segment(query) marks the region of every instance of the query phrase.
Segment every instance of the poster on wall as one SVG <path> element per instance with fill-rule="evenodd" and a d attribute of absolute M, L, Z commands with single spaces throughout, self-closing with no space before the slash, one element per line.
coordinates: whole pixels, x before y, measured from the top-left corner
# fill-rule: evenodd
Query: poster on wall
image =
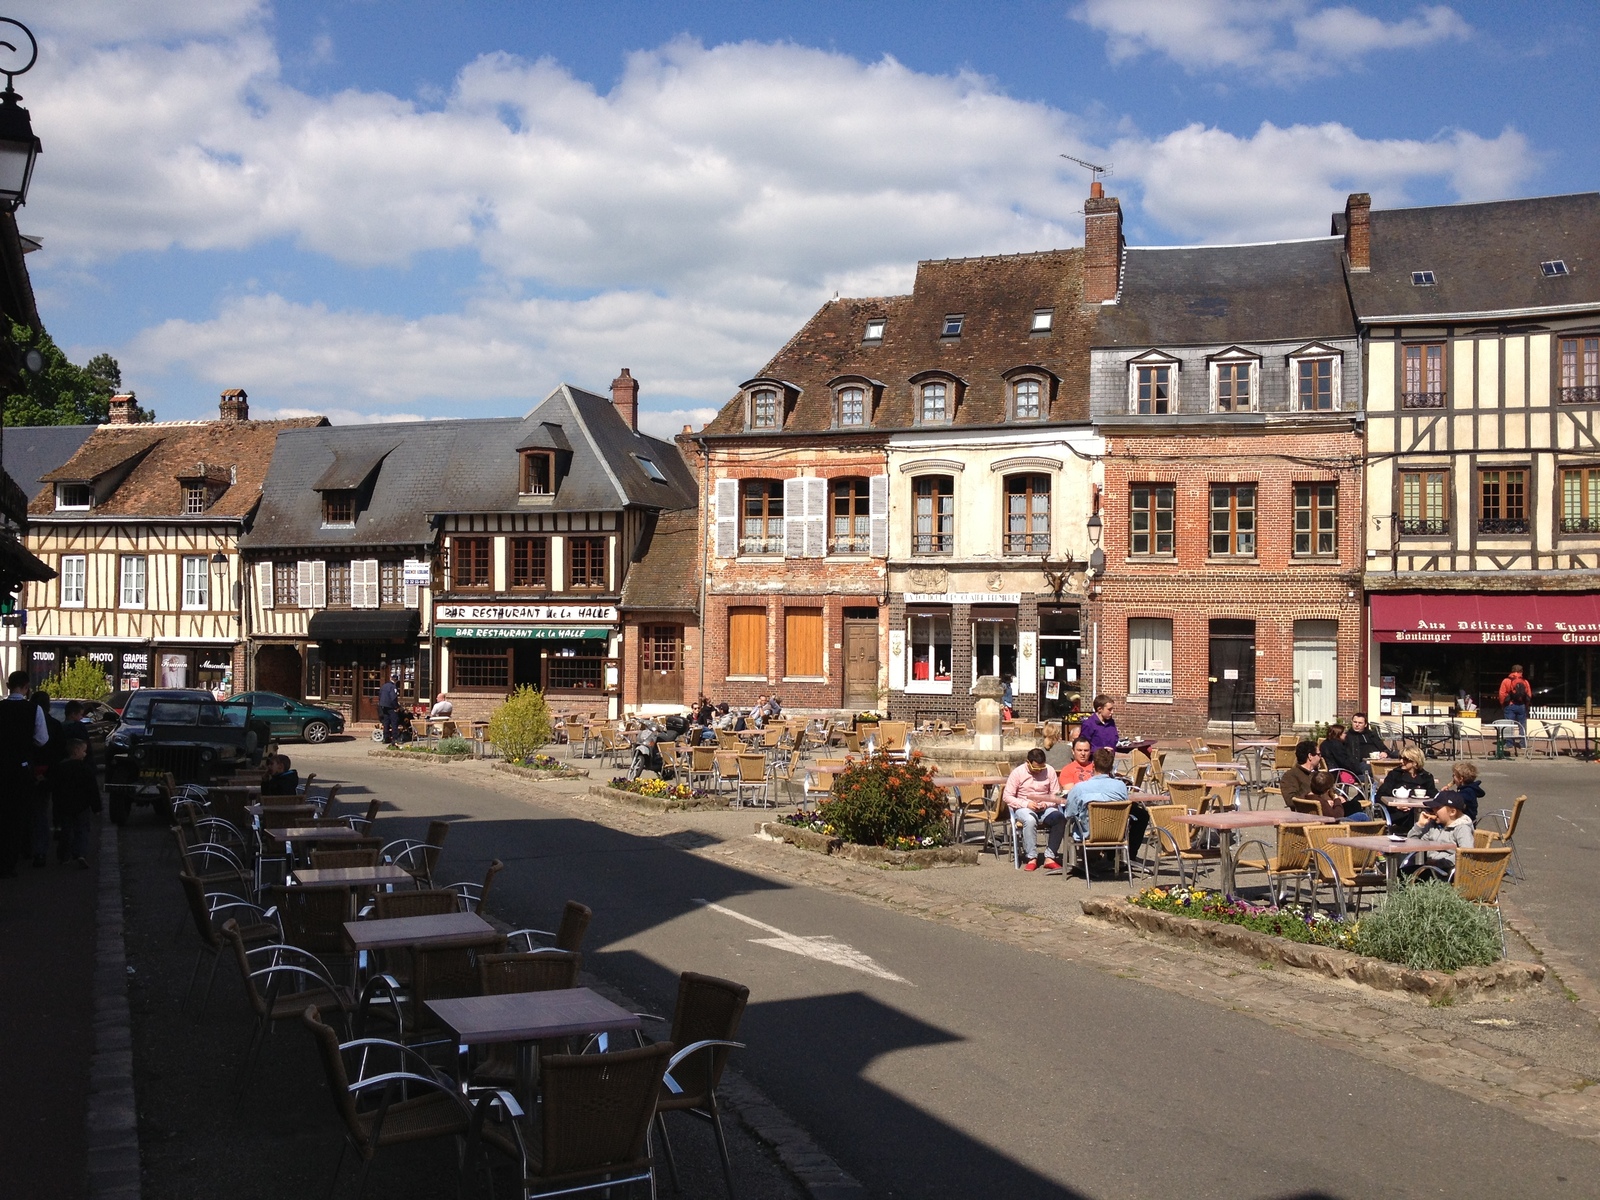
<path fill-rule="evenodd" d="M 159 686 L 166 688 L 184 688 L 188 686 L 188 670 L 189 662 L 188 655 L 183 653 L 161 653 L 159 657 Z"/>
<path fill-rule="evenodd" d="M 1061 682 L 1057 680 L 1051 680 L 1046 683 L 1046 698 L 1050 700 L 1056 700 L 1060 699 Z"/>

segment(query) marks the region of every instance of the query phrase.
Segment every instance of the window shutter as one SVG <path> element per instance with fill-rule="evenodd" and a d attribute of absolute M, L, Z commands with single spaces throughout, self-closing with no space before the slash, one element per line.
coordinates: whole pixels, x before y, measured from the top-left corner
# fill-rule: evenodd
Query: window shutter
<path fill-rule="evenodd" d="M 380 607 L 379 574 L 379 561 L 374 560 L 356 560 L 352 562 L 351 607 L 373 609 Z"/>
<path fill-rule="evenodd" d="M 312 564 L 312 602 L 310 607 L 317 609 L 327 608 L 327 563 L 323 560 L 314 560 Z"/>
<path fill-rule="evenodd" d="M 738 536 L 738 480 L 724 479 L 718 481 L 716 487 L 716 512 L 715 555 L 720 558 L 733 558 L 737 556 Z"/>
<path fill-rule="evenodd" d="M 889 479 L 887 475 L 877 475 L 870 478 L 870 554 L 875 557 L 887 558 L 889 551 Z"/>
<path fill-rule="evenodd" d="M 803 557 L 807 554 L 806 537 L 806 511 L 807 480 L 803 478 L 792 478 L 784 481 L 784 556 L 790 558 Z"/>
<path fill-rule="evenodd" d="M 271 610 L 274 606 L 274 564 L 270 562 L 261 562 L 256 564 L 258 605 L 264 610 Z"/>
<path fill-rule="evenodd" d="M 420 586 L 404 582 L 403 587 L 404 596 L 403 600 L 404 606 L 409 609 L 418 609 L 420 604 Z M 406 565 L 402 564 L 402 574 Z"/>
<path fill-rule="evenodd" d="M 823 478 L 809 477 L 803 480 L 806 499 L 805 526 L 805 557 L 820 558 L 826 555 L 828 481 Z"/>
<path fill-rule="evenodd" d="M 311 560 L 302 560 L 297 563 L 297 605 L 302 609 L 309 609 L 314 607 L 314 576 L 313 569 L 315 565 Z"/>

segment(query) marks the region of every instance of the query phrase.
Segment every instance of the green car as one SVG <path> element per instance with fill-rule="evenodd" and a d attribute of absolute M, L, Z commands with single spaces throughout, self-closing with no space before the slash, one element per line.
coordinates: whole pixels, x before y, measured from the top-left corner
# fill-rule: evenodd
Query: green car
<path fill-rule="evenodd" d="M 240 694 L 232 699 L 249 702 L 255 721 L 268 723 L 274 740 L 298 739 L 315 744 L 326 742 L 331 735 L 344 732 L 344 719 L 340 714 L 330 709 L 270 692 L 257 691 Z"/>

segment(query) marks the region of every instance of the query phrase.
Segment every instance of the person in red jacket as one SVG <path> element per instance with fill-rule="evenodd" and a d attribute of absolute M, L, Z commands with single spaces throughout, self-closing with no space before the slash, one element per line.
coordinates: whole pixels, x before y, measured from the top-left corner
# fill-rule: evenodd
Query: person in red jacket
<path fill-rule="evenodd" d="M 1524 676 L 1520 665 L 1513 665 L 1508 675 L 1501 683 L 1498 696 L 1503 712 L 1503 719 L 1517 723 L 1520 736 L 1514 740 L 1516 748 L 1520 749 L 1527 731 L 1529 708 L 1532 698 L 1531 686 Z"/>

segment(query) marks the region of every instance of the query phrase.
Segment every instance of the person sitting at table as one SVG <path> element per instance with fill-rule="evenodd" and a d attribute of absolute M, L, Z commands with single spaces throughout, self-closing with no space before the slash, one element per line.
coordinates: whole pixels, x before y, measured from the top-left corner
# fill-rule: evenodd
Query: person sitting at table
<path fill-rule="evenodd" d="M 1376 757 L 1388 757 L 1389 749 L 1377 731 L 1371 726 L 1365 713 L 1358 712 L 1351 715 L 1349 726 L 1345 736 L 1345 744 L 1354 756 L 1365 763 Z"/>
<path fill-rule="evenodd" d="M 1474 763 L 1460 762 L 1454 765 L 1450 790 L 1459 794 L 1463 802 L 1461 806 L 1463 812 L 1475 823 L 1478 817 L 1479 805 L 1485 794 L 1485 790 L 1479 780 L 1479 773 Z"/>
<path fill-rule="evenodd" d="M 1401 764 L 1389 772 L 1377 791 L 1376 799 L 1381 801 L 1395 797 L 1398 791 L 1404 791 L 1411 799 L 1432 795 L 1438 790 L 1433 776 L 1426 769 L 1424 752 L 1418 747 L 1408 747 L 1401 753 Z M 1404 834 L 1410 831 L 1416 818 L 1414 811 L 1394 808 L 1391 812 L 1391 831 L 1398 834 Z"/>
<path fill-rule="evenodd" d="M 447 693 L 441 692 L 437 697 L 428 714 L 427 720 L 440 720 L 449 718 L 453 716 L 453 704 L 447 697 Z"/>
<path fill-rule="evenodd" d="M 1093 748 L 1088 738 L 1080 734 L 1073 744 L 1070 759 L 1062 767 L 1059 773 L 1058 781 L 1061 792 L 1065 794 L 1078 784 L 1094 776 L 1093 755 Z"/>
<path fill-rule="evenodd" d="M 1029 749 L 1025 762 L 1011 771 L 1002 794 L 1013 818 L 1021 827 L 1023 870 L 1034 871 L 1041 867 L 1051 871 L 1061 869 L 1060 850 L 1067 821 L 1059 802 L 1054 774 L 1047 765 L 1045 753 L 1041 748 Z M 1037 827 L 1042 824 L 1047 829 L 1048 858 L 1037 850 Z"/>
<path fill-rule="evenodd" d="M 1336 774 L 1322 769 L 1311 776 L 1309 798 L 1317 802 L 1323 816 L 1340 821 L 1352 818 L 1365 819 L 1366 813 L 1360 800 L 1342 800 L 1334 790 L 1338 780 Z"/>
<path fill-rule="evenodd" d="M 1311 777 L 1323 769 L 1323 761 L 1314 742 L 1302 739 L 1295 747 L 1296 766 L 1285 771 L 1280 781 L 1280 793 L 1285 801 L 1307 797 L 1311 794 Z"/>
<path fill-rule="evenodd" d="M 263 781 L 261 795 L 296 795 L 299 787 L 298 773 L 292 767 L 291 761 L 288 756 L 281 754 L 269 757 L 269 773 Z"/>
<path fill-rule="evenodd" d="M 1093 711 L 1081 724 L 1080 735 L 1088 738 L 1092 747 L 1096 750 L 1106 747 L 1115 750 L 1120 736 L 1112 713 L 1113 703 L 1109 696 L 1103 694 L 1095 696 L 1092 703 Z"/>
<path fill-rule="evenodd" d="M 745 718 L 747 728 L 763 728 L 767 719 L 767 695 L 761 694 L 757 701 L 748 711 Z"/>
<path fill-rule="evenodd" d="M 1075 841 L 1082 841 L 1088 834 L 1088 803 L 1102 801 L 1121 802 L 1131 798 L 1126 782 L 1114 776 L 1115 749 L 1101 746 L 1093 753 L 1094 776 L 1073 787 L 1067 794 L 1066 815 Z M 1149 824 L 1149 816 L 1142 804 L 1135 802 L 1130 810 L 1128 840 L 1130 859 L 1142 844 Z"/>
<path fill-rule="evenodd" d="M 1341 772 L 1349 778 L 1340 778 L 1337 782 L 1357 782 L 1368 775 L 1370 769 L 1365 759 L 1358 756 L 1348 739 L 1348 734 L 1345 725 L 1335 722 L 1328 727 L 1328 734 L 1319 747 L 1319 751 L 1327 771 Z"/>
<path fill-rule="evenodd" d="M 1452 844 L 1459 848 L 1472 849 L 1475 844 L 1474 822 L 1463 810 L 1464 801 L 1460 794 L 1451 790 L 1445 790 L 1427 800 L 1409 835 L 1419 841 Z M 1447 873 L 1455 867 L 1455 855 L 1447 852 L 1422 852 L 1407 859 L 1407 868 L 1419 872 L 1425 868 L 1438 868 Z"/>

